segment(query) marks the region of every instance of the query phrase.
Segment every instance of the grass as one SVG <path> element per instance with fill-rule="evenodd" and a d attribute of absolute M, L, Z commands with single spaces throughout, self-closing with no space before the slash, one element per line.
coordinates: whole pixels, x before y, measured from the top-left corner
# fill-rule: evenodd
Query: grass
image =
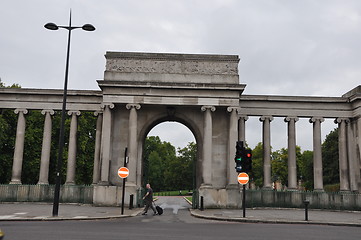
<path fill-rule="evenodd" d="M 154 192 L 154 196 L 188 196 L 192 195 L 191 191 L 187 190 L 177 190 L 175 191 L 166 191 L 158 192 Z"/>

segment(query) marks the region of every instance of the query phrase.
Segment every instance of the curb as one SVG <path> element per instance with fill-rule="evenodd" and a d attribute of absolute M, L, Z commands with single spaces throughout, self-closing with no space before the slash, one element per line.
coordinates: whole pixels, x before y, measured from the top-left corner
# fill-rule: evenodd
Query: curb
<path fill-rule="evenodd" d="M 225 221 L 233 222 L 254 223 L 258 223 L 279 224 L 304 224 L 319 225 L 340 226 L 361 227 L 361 224 L 357 223 L 335 222 L 330 222 L 310 221 L 312 220 L 306 221 L 285 220 L 273 219 L 261 219 L 251 218 L 253 219 L 248 218 L 228 217 L 209 216 L 196 213 L 194 209 L 189 209 L 192 216 L 194 217 L 206 219 L 210 220 Z"/>

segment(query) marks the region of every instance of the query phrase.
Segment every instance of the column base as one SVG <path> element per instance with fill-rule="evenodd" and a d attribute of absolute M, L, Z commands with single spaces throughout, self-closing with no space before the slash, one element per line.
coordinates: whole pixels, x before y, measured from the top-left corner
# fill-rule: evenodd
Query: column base
<path fill-rule="evenodd" d="M 313 192 L 319 193 L 323 193 L 326 191 L 323 189 L 314 189 Z"/>
<path fill-rule="evenodd" d="M 21 184 L 20 185 L 22 184 L 21 180 L 10 180 L 12 181 L 8 184 L 15 184 L 13 185 L 17 184 Z"/>
<path fill-rule="evenodd" d="M 38 182 L 37 185 L 49 185 L 49 182 Z"/>
<path fill-rule="evenodd" d="M 228 184 L 226 187 L 227 190 L 230 190 L 239 189 L 240 186 L 237 184 Z"/>
<path fill-rule="evenodd" d="M 109 186 L 110 185 L 108 181 L 101 181 L 99 182 L 95 185 L 102 186 Z"/>

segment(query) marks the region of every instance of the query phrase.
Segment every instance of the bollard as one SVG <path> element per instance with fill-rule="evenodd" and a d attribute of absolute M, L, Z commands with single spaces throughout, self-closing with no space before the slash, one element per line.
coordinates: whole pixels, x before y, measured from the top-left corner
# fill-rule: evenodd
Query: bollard
<path fill-rule="evenodd" d="M 203 211 L 204 210 L 204 206 L 203 203 L 204 203 L 203 200 L 204 202 L 203 197 L 202 195 L 200 198 L 200 210 Z"/>
<path fill-rule="evenodd" d="M 305 221 L 308 221 L 308 206 L 310 202 L 308 201 L 310 200 L 304 200 L 303 202 L 305 206 Z"/>
<path fill-rule="evenodd" d="M 133 203 L 134 195 L 132 194 L 130 194 L 129 208 L 129 209 L 133 209 Z"/>

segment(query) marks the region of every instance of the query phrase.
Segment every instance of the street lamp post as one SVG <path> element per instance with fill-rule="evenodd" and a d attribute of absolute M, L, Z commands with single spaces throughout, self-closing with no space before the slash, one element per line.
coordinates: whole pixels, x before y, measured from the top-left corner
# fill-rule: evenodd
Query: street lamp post
<path fill-rule="evenodd" d="M 71 25 L 71 11 L 70 13 L 69 22 L 69 26 L 59 26 L 53 23 L 48 23 L 43 26 L 50 30 L 58 30 L 59 28 L 63 28 L 68 30 L 67 54 L 66 59 L 65 79 L 64 84 L 63 100 L 62 107 L 61 121 L 59 139 L 59 146 L 57 162 L 56 177 L 56 182 L 54 196 L 53 207 L 53 211 L 52 216 L 58 216 L 59 203 L 60 193 L 61 177 L 61 173 L 63 158 L 64 136 L 65 115 L 66 108 L 67 92 L 68 78 L 69 62 L 70 46 L 71 32 L 72 30 L 80 28 L 86 31 L 94 31 L 95 27 L 90 24 L 86 24 L 81 27 L 75 27 Z"/>

